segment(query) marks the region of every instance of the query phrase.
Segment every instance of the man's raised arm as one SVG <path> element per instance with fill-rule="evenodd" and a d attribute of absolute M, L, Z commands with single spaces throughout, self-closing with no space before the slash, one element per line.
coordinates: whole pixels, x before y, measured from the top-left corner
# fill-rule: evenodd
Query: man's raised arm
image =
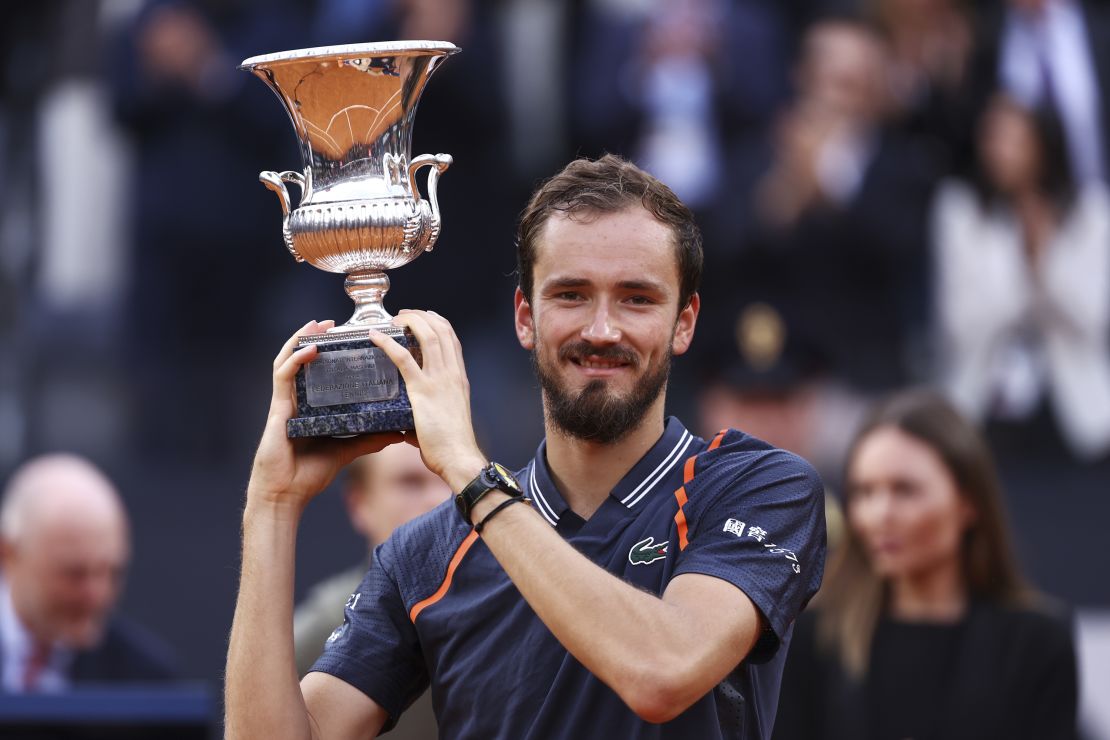
<path fill-rule="evenodd" d="M 317 350 L 312 344 L 296 351 L 297 336 L 322 332 L 333 323 L 312 321 L 287 342 L 274 361 L 273 394 L 266 426 L 255 458 L 244 511 L 241 580 L 230 640 L 226 672 L 226 737 L 232 740 L 264 737 L 268 740 L 322 738 L 373 737 L 386 721 L 386 712 L 365 694 L 334 677 L 311 673 L 299 686 L 295 667 L 292 623 L 296 533 L 304 507 L 353 459 L 404 439 L 400 433 L 365 436 L 347 440 L 323 439 L 289 440 L 286 435 L 286 423 L 295 411 L 294 378 L 299 367 L 314 358 Z"/>

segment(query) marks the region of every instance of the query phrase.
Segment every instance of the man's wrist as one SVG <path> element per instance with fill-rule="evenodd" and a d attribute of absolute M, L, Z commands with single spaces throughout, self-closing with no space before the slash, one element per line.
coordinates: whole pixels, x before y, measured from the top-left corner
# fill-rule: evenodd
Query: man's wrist
<path fill-rule="evenodd" d="M 450 469 L 445 469 L 442 477 L 454 493 L 460 493 L 488 464 L 488 460 L 483 456 L 479 454 L 466 457 L 451 465 Z"/>
<path fill-rule="evenodd" d="M 513 497 L 507 493 L 499 489 L 491 489 L 484 495 L 479 500 L 471 509 L 469 515 L 470 524 L 475 524 L 483 520 L 487 514 L 506 500 Z"/>
<path fill-rule="evenodd" d="M 304 504 L 300 502 L 294 502 L 279 494 L 248 489 L 247 498 L 243 514 L 245 523 L 248 519 L 263 519 L 298 524 L 304 510 Z"/>

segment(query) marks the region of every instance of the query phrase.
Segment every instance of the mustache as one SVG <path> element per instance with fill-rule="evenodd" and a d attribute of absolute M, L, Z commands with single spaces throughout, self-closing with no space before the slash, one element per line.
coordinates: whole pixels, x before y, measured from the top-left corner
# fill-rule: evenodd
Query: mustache
<path fill-rule="evenodd" d="M 574 359 L 581 360 L 587 357 L 594 357 L 601 359 L 624 363 L 633 366 L 637 366 L 637 357 L 633 351 L 620 345 L 615 345 L 599 347 L 584 341 L 577 341 L 562 347 L 559 351 L 559 360 L 566 360 Z"/>

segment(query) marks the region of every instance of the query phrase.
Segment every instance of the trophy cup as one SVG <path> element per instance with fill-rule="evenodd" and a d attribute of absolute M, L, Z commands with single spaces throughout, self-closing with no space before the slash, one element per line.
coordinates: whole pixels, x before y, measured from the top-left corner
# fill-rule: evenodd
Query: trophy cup
<path fill-rule="evenodd" d="M 407 348 L 420 361 L 419 348 L 412 333 L 393 326 L 382 302 L 390 282 L 384 271 L 406 264 L 433 247 L 442 228 L 437 198 L 437 181 L 453 160 L 445 154 L 410 156 L 411 131 L 418 101 L 432 72 L 459 48 L 447 42 L 409 41 L 326 47 L 275 53 L 248 58 L 239 66 L 260 78 L 282 101 L 298 136 L 305 171 L 261 172 L 260 181 L 278 195 L 283 213 L 282 232 L 286 247 L 295 258 L 327 271 L 346 274 L 345 289 L 356 305 L 351 320 L 320 335 L 299 338 L 300 345 L 319 344 L 319 354 L 297 374 L 297 416 L 288 422 L 288 437 L 338 436 L 414 429 L 413 416 L 403 378 L 385 354 L 368 340 L 369 328 L 386 333 Z M 414 178 L 422 167 L 430 167 L 426 199 L 422 197 Z M 294 182 L 302 192 L 298 206 L 293 209 L 286 185 Z"/>

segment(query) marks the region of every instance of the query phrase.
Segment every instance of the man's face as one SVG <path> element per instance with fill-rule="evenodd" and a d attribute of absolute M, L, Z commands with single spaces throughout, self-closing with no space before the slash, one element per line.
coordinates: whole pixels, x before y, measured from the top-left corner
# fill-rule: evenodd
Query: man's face
<path fill-rule="evenodd" d="M 605 443 L 614 442 L 637 425 L 649 410 L 661 405 L 672 356 L 686 352 L 692 339 L 699 303 L 696 294 L 689 305 L 679 311 L 679 274 L 672 230 L 639 206 L 600 215 L 554 215 L 547 221 L 538 240 L 531 303 L 518 290 L 516 298 L 516 330 L 522 346 L 532 351 L 534 364 L 543 389 L 546 415 L 556 428 L 576 438 Z"/>
<path fill-rule="evenodd" d="M 4 544 L 4 573 L 12 593 L 13 603 L 22 622 L 38 639 L 61 642 L 76 649 L 93 647 L 99 640 L 108 617 L 119 596 L 129 556 L 126 525 L 116 517 L 73 519 L 35 523 L 17 543 Z"/>
<path fill-rule="evenodd" d="M 432 509 L 450 498 L 452 493 L 448 485 L 438 476 L 427 469 L 422 460 L 418 449 L 408 444 L 393 444 L 374 454 L 368 462 L 363 488 L 350 491 L 348 501 L 350 514 L 354 527 L 373 544 L 384 542 L 396 527 Z"/>

